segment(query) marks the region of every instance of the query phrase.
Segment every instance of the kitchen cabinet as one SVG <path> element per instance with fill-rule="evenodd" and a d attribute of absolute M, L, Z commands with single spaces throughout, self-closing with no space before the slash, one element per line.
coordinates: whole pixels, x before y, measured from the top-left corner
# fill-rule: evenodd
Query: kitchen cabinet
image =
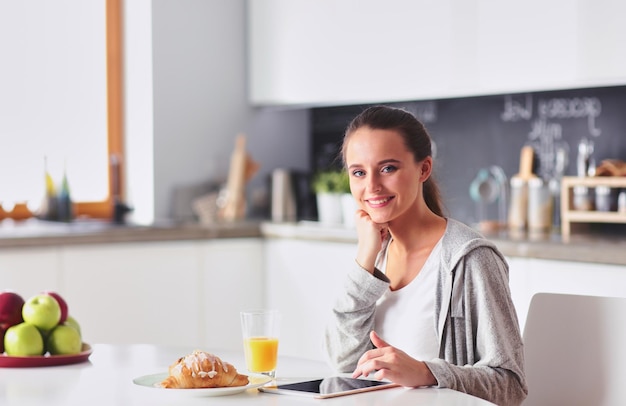
<path fill-rule="evenodd" d="M 512 297 L 518 314 L 520 325 L 523 329 L 532 296 L 536 293 L 542 292 L 587 295 L 609 297 L 626 297 L 626 273 L 623 266 L 605 264 L 537 259 L 533 258 L 507 257 L 510 269 L 510 284 Z"/>
<path fill-rule="evenodd" d="M 201 290 L 198 284 L 200 271 L 197 245 L 182 242 L 87 245 L 63 248 L 62 289 L 75 316 L 81 324 L 87 342 L 125 343 L 200 344 L 199 324 L 201 311 L 200 300 Z"/>
<path fill-rule="evenodd" d="M 443 0 L 341 1 L 321 0 L 266 0 L 248 2 L 248 22 L 249 98 L 254 105 L 331 105 L 431 99 L 626 84 L 626 54 L 620 51 L 626 38 L 626 27 L 620 19 L 626 12 L 626 3 L 582 0 L 573 3 L 567 0 L 544 1 L 536 0 L 513 4 L 496 0 Z"/>
<path fill-rule="evenodd" d="M 265 278 L 264 269 L 264 242 L 260 239 L 216 239 L 209 242 L 203 243 L 200 248 L 201 271 L 199 284 L 201 288 L 200 301 L 200 343 L 205 343 L 208 348 L 220 348 L 239 351 L 244 347 L 241 337 L 240 310 L 263 307 L 265 295 L 263 287 Z"/>
<path fill-rule="evenodd" d="M 0 251 L 1 288 L 11 288 L 26 298 L 43 290 L 56 290 L 66 298 L 71 313 L 81 325 L 85 341 L 89 343 L 142 343 L 195 346 L 201 348 L 221 348 L 233 350 L 241 348 L 239 317 L 240 306 L 259 307 L 263 305 L 262 279 L 263 275 L 263 240 L 256 238 L 209 239 L 208 240 L 87 244 Z"/>
<path fill-rule="evenodd" d="M 59 250 L 54 248 L 22 249 L 18 249 L 9 250 L 0 250 L 0 291 L 5 290 L 10 290 L 19 294 L 25 299 L 40 292 L 45 289 L 50 290 L 58 289 L 60 285 L 60 276 L 61 258 Z"/>
<path fill-rule="evenodd" d="M 354 264 L 354 260 L 356 245 L 352 243 L 331 242 L 291 239 L 276 239 L 270 238 L 265 241 L 266 293 L 266 306 L 280 311 L 283 316 L 281 327 L 279 350 L 283 355 L 297 356 L 324 361 L 322 346 L 323 333 L 335 300 L 341 292 L 347 272 Z"/>
<path fill-rule="evenodd" d="M 266 302 L 268 306 L 279 309 L 285 316 L 281 336 L 280 351 L 287 355 L 298 355 L 320 360 L 324 360 L 324 354 L 321 350 L 323 332 L 336 297 L 342 292 L 344 279 L 354 260 L 356 245 L 351 242 L 338 242 L 283 238 L 268 238 L 266 242 L 265 264 L 267 273 L 266 286 Z M 507 256 L 509 267 L 509 283 L 513 302 L 517 311 L 520 327 L 523 331 L 531 299 L 534 294 L 540 292 L 564 293 L 613 297 L 626 297 L 626 273 L 623 266 L 606 264 Z"/>
<path fill-rule="evenodd" d="M 324 238 L 309 229 L 309 234 L 291 234 L 287 237 L 247 238 L 230 238 L 145 242 L 80 244 L 0 250 L 0 289 L 12 289 L 27 298 L 43 290 L 56 290 L 66 297 L 72 314 L 82 325 L 85 341 L 92 343 L 144 343 L 226 349 L 236 351 L 241 349 L 239 311 L 245 308 L 265 307 L 279 310 L 283 315 L 279 350 L 285 355 L 324 360 L 322 346 L 323 333 L 336 298 L 341 294 L 347 272 L 354 264 L 356 245 L 351 231 L 331 232 Z M 626 297 L 626 274 L 622 265 L 532 258 L 508 255 L 511 294 L 523 330 L 530 301 L 534 293 L 545 292 Z"/>

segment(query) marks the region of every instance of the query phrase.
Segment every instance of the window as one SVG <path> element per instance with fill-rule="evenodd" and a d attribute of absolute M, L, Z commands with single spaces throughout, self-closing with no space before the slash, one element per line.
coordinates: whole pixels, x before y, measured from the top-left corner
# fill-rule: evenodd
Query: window
<path fill-rule="evenodd" d="M 58 188 L 66 171 L 76 215 L 106 218 L 111 216 L 113 190 L 111 156 L 115 156 L 123 163 L 123 124 L 121 0 L 86 1 L 82 0 L 34 0 L 26 2 L 7 0 L 0 0 L 0 51 L 4 57 L 0 67 L 0 200 L 7 209 L 17 202 L 27 202 L 32 211 L 39 207 L 45 193 L 44 162 Z"/>

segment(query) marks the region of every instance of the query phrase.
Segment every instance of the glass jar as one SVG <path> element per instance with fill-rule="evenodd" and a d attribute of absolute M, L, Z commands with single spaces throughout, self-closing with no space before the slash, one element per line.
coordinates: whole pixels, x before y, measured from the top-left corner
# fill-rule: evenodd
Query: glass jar
<path fill-rule="evenodd" d="M 547 183 L 540 178 L 531 178 L 528 183 L 528 229 L 532 231 L 546 231 L 551 230 L 553 218 L 553 196 Z"/>
<path fill-rule="evenodd" d="M 510 205 L 508 217 L 508 225 L 510 229 L 517 230 L 526 229 L 528 210 L 528 184 L 524 179 L 517 177 L 512 177 L 510 181 L 511 190 L 510 197 Z"/>
<path fill-rule="evenodd" d="M 573 189 L 573 209 L 580 211 L 586 211 L 593 210 L 593 201 L 591 197 L 591 191 L 588 187 L 580 186 L 575 186 Z"/>
<path fill-rule="evenodd" d="M 616 209 L 616 204 L 611 188 L 607 186 L 597 186 L 595 189 L 595 206 L 596 210 L 604 212 L 613 211 Z"/>

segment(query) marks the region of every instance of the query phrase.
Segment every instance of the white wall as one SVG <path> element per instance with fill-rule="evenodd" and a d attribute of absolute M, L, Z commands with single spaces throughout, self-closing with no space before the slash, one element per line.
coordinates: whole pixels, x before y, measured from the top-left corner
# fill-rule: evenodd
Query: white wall
<path fill-rule="evenodd" d="M 123 166 L 127 180 L 126 185 L 126 198 L 135 207 L 132 216 L 134 222 L 149 224 L 154 218 L 154 173 L 153 144 L 152 37 L 151 0 L 134 0 L 124 2 L 124 74 L 125 108 L 124 112 L 125 152 L 127 158 Z"/>
<path fill-rule="evenodd" d="M 309 160 L 308 133 L 308 110 L 286 110 L 254 109 L 248 104 L 246 76 L 245 0 L 152 0 L 152 102 L 153 150 L 154 172 L 152 180 L 147 173 L 142 180 L 154 182 L 154 216 L 157 220 L 171 217 L 171 194 L 176 186 L 197 184 L 208 180 L 227 176 L 229 160 L 236 135 L 242 132 L 248 135 L 248 149 L 252 157 L 261 164 L 262 170 L 251 183 L 251 187 L 265 185 L 265 175 L 278 166 L 306 170 Z M 128 157 L 129 161 L 149 158 L 147 148 Z M 142 179 L 136 179 L 129 187 L 129 196 L 135 196 L 134 190 L 140 190 Z M 138 198 L 130 205 L 150 205 Z M 126 29 L 133 29 L 133 21 L 127 21 Z M 150 131 L 148 122 L 142 131 Z"/>

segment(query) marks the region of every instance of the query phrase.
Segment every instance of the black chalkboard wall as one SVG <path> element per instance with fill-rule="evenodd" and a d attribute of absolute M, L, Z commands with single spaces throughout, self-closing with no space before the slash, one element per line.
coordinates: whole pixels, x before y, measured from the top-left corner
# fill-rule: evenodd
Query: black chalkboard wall
<path fill-rule="evenodd" d="M 535 151 L 535 172 L 545 178 L 554 176 L 556 150 L 567 150 L 568 162 L 564 175 L 576 175 L 576 161 L 579 143 L 584 137 L 593 142 L 594 148 L 593 157 L 598 165 L 604 159 L 626 160 L 626 86 L 619 86 L 487 96 L 408 102 L 391 102 L 382 104 L 403 108 L 414 113 L 426 126 L 436 146 L 435 176 L 440 185 L 449 215 L 469 224 L 476 222 L 478 217 L 477 204 L 470 196 L 469 187 L 481 168 L 501 167 L 508 179 L 519 171 L 520 151 L 524 145 L 532 145 Z M 312 109 L 312 154 L 313 170 L 340 164 L 336 158 L 345 127 L 353 117 L 369 105 L 316 108 Z"/>

